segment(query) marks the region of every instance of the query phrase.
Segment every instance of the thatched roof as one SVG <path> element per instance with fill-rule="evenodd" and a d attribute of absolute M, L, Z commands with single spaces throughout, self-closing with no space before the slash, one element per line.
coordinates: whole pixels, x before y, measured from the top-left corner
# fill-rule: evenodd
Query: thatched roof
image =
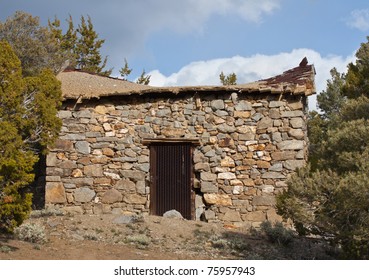
<path fill-rule="evenodd" d="M 250 83 L 231 86 L 193 86 L 171 87 L 157 87 L 141 85 L 121 79 L 101 76 L 76 70 L 69 70 L 59 73 L 56 77 L 62 82 L 62 94 L 64 99 L 71 99 L 80 100 L 84 99 L 99 98 L 107 96 L 116 96 L 137 94 L 140 95 L 154 93 L 164 93 L 177 94 L 183 92 L 188 92 L 205 93 L 227 91 L 232 92 L 236 91 L 240 93 L 260 93 L 283 94 L 302 95 L 307 96 L 316 93 L 314 80 L 315 72 L 313 65 L 308 65 L 305 57 L 299 66 L 284 72 L 280 75 L 270 78 Z"/>

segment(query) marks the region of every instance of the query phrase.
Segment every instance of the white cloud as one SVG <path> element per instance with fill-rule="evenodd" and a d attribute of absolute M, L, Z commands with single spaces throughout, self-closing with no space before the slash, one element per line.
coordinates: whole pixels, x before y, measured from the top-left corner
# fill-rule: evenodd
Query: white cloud
<path fill-rule="evenodd" d="M 263 21 L 264 16 L 272 13 L 280 7 L 281 0 L 184 0 L 177 1 L 169 0 L 150 0 L 130 1 L 112 0 L 107 7 L 104 1 L 96 7 L 93 13 L 93 19 L 97 22 L 103 22 L 104 26 L 100 26 L 100 32 L 106 35 L 110 38 L 108 42 L 111 56 L 116 57 L 123 52 L 127 56 L 136 52 L 138 48 L 142 47 L 147 38 L 156 32 L 169 30 L 178 33 L 186 34 L 191 33 L 196 33 L 200 34 L 205 30 L 207 21 L 212 17 L 216 17 L 229 16 L 238 17 L 248 22 L 255 23 L 259 23 Z M 104 12 L 101 13 L 97 10 L 104 11 L 107 8 L 109 12 L 109 16 Z M 119 45 L 119 49 L 115 47 Z"/>
<path fill-rule="evenodd" d="M 351 12 L 350 17 L 347 21 L 347 24 L 351 27 L 356 28 L 362 31 L 368 31 L 369 29 L 369 9 L 365 9 L 361 10 L 355 10 Z"/>
<path fill-rule="evenodd" d="M 317 91 L 318 93 L 325 89 L 327 80 L 330 79 L 330 70 L 335 66 L 340 73 L 346 72 L 346 67 L 349 62 L 354 61 L 354 54 L 348 57 L 332 55 L 323 57 L 316 51 L 309 49 L 295 49 L 288 53 L 287 52 L 274 55 L 264 55 L 258 54 L 248 57 L 235 56 L 230 58 L 214 59 L 215 60 L 193 62 L 183 67 L 179 71 L 168 76 L 164 75 L 157 70 L 150 72 L 151 78 L 150 85 L 157 86 L 173 86 L 177 85 L 181 86 L 190 85 L 220 85 L 219 75 L 222 70 L 225 74 L 235 72 L 238 79 L 238 83 L 246 83 L 274 76 L 280 74 L 284 71 L 297 66 L 302 59 L 306 56 L 310 64 L 314 64 L 317 73 L 315 79 Z M 310 109 L 316 109 L 316 98 L 311 98 L 310 103 Z"/>

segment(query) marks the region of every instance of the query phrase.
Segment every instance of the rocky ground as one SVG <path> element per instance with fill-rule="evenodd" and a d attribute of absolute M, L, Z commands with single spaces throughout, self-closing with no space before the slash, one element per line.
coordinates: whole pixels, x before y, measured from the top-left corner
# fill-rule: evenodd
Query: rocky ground
<path fill-rule="evenodd" d="M 35 212 L 23 225 L 29 225 L 33 224 L 35 229 L 40 229 L 39 238 L 28 238 L 29 241 L 23 241 L 11 236 L 0 235 L 0 259 L 27 259 L 42 260 L 51 259 L 86 260 L 147 259 L 151 260 L 180 259 L 325 259 L 333 258 L 328 254 L 325 245 L 315 239 L 302 239 L 288 234 L 288 241 L 284 236 L 285 232 L 274 233 L 278 238 L 270 238 L 262 231 L 230 228 L 225 228 L 220 224 L 191 221 L 175 218 L 166 218 L 154 216 L 141 217 L 120 215 L 52 215 L 39 212 Z M 24 238 L 27 234 L 22 234 Z"/>

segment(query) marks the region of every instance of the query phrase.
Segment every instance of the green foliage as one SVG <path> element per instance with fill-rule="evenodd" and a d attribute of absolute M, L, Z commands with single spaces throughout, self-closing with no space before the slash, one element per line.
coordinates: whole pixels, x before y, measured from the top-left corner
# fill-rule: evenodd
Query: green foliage
<path fill-rule="evenodd" d="M 150 82 L 151 75 L 146 75 L 146 73 L 144 69 L 140 76 L 137 80 L 136 82 L 137 84 L 148 85 Z"/>
<path fill-rule="evenodd" d="M 31 209 L 32 196 L 24 192 L 25 187 L 29 186 L 34 181 L 34 165 L 38 159 L 38 152 L 45 151 L 47 145 L 51 143 L 56 138 L 61 126 L 60 120 L 56 116 L 56 108 L 60 103 L 61 96 L 60 91 L 60 84 L 50 70 L 41 72 L 38 76 L 22 78 L 22 72 L 21 63 L 8 43 L 0 40 L 0 230 L 12 232 L 14 228 L 22 223 L 27 217 Z"/>
<path fill-rule="evenodd" d="M 288 189 L 277 198 L 278 211 L 286 218 L 291 218 L 296 228 L 300 234 L 317 234 L 331 240 L 333 244 L 342 247 L 342 258 L 352 258 L 369 259 L 369 253 L 369 126 L 369 42 L 362 44 L 356 55 L 357 59 L 355 64 L 349 64 L 347 75 L 341 75 L 334 68 L 331 72 L 332 79 L 328 81 L 327 88 L 318 98 L 318 106 L 322 111 L 320 115 L 316 112 L 311 113 L 309 118 L 310 160 L 311 165 L 298 171 L 288 182 Z"/>
<path fill-rule="evenodd" d="M 286 229 L 281 222 L 276 222 L 273 226 L 270 221 L 263 221 L 261 225 L 261 229 L 266 235 L 272 243 L 277 243 L 277 244 L 286 246 L 292 242 L 294 237 L 294 233 L 291 229 Z"/>
<path fill-rule="evenodd" d="M 100 50 L 105 40 L 98 39 L 98 35 L 93 26 L 92 21 L 89 16 L 86 22 L 85 17 L 81 16 L 81 22 L 78 27 L 76 31 L 80 35 L 76 42 L 75 51 L 77 59 L 76 68 L 89 72 L 95 73 L 107 76 L 111 74 L 112 70 L 104 70 L 107 62 L 107 56 L 102 61 Z"/>
<path fill-rule="evenodd" d="M 132 70 L 133 69 L 129 68 L 128 63 L 126 59 L 124 59 L 125 62 L 124 67 L 122 67 L 119 71 L 120 74 L 123 79 L 123 80 L 127 80 L 127 77 L 131 74 Z"/>
<path fill-rule="evenodd" d="M 0 40 L 6 40 L 12 47 L 15 53 L 21 62 L 24 76 L 29 76 L 37 74 L 45 68 L 52 69 L 56 74 L 59 70 L 64 61 L 68 59 L 61 50 L 55 39 L 56 33 L 51 32 L 48 28 L 40 26 L 39 19 L 38 17 L 34 17 L 26 13 L 18 11 L 14 15 L 13 17 L 9 17 L 4 23 L 0 22 Z"/>
<path fill-rule="evenodd" d="M 33 223 L 32 223 L 23 224 L 15 229 L 15 234 L 18 239 L 29 242 L 33 243 L 42 244 L 46 243 L 47 241 L 45 230 L 43 226 Z"/>
<path fill-rule="evenodd" d="M 221 83 L 226 86 L 227 85 L 236 85 L 237 83 L 237 77 L 235 73 L 232 73 L 226 76 L 224 75 L 223 70 L 219 76 Z"/>

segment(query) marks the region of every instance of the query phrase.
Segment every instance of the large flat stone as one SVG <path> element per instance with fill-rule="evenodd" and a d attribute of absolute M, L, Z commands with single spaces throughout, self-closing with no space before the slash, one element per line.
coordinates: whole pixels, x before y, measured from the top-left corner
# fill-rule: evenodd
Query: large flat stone
<path fill-rule="evenodd" d="M 304 147 L 304 141 L 298 140 L 285 140 L 287 141 L 283 141 L 277 144 L 278 149 L 283 150 L 302 150 Z"/>
<path fill-rule="evenodd" d="M 65 189 L 62 183 L 60 182 L 48 182 L 46 183 L 45 196 L 45 202 L 46 204 L 51 203 L 65 203 L 66 201 L 66 196 Z"/>
<path fill-rule="evenodd" d="M 111 189 L 107 191 L 106 191 L 104 195 L 103 195 L 101 199 L 102 203 L 106 203 L 110 204 L 118 202 L 121 202 L 123 197 L 121 193 L 117 190 L 115 189 Z"/>
<path fill-rule="evenodd" d="M 225 194 L 221 194 L 206 193 L 204 196 L 205 203 L 209 205 L 214 205 L 212 204 L 223 206 L 230 206 L 232 205 L 232 201 L 229 195 Z"/>
<path fill-rule="evenodd" d="M 76 189 L 74 193 L 74 197 L 76 202 L 80 202 L 84 203 L 92 201 L 96 194 L 95 191 L 92 190 L 88 188 L 84 187 Z"/>

